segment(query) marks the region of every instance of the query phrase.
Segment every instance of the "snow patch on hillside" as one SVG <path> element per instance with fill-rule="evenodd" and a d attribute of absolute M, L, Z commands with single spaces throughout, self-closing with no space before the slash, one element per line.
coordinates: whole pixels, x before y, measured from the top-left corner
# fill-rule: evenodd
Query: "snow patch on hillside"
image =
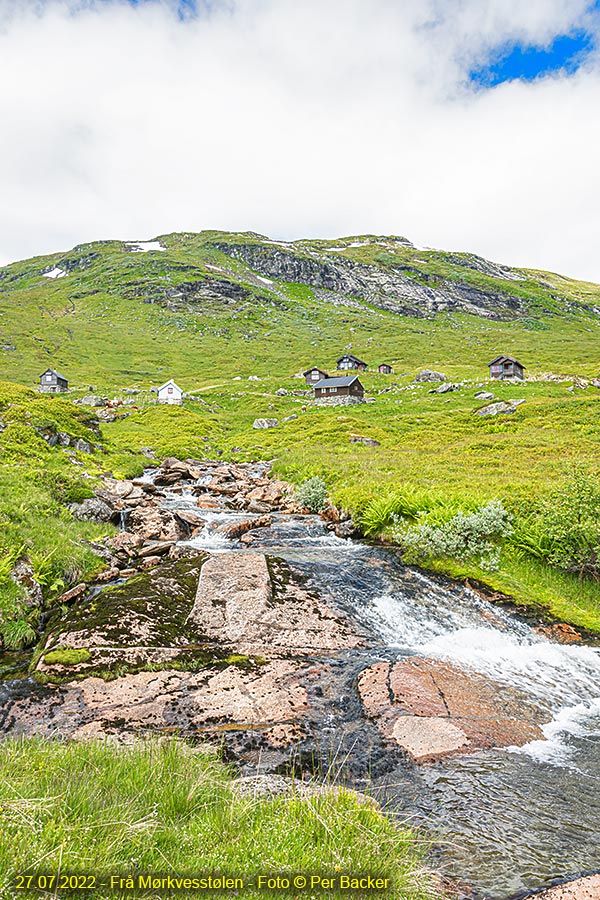
<path fill-rule="evenodd" d="M 54 279 L 64 277 L 67 275 L 67 272 L 58 267 L 56 267 L 51 270 L 42 273 L 43 276 L 49 278 Z"/>
<path fill-rule="evenodd" d="M 144 242 L 126 243 L 125 246 L 127 251 L 132 252 L 146 252 L 165 251 L 166 249 L 157 240 L 152 242 Z"/>

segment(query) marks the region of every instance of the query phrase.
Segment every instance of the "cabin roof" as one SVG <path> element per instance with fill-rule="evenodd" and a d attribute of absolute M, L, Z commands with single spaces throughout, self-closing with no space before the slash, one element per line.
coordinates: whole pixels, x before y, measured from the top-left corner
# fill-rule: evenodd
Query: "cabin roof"
<path fill-rule="evenodd" d="M 314 387 L 316 388 L 349 386 L 358 380 L 360 384 L 359 377 L 356 375 L 352 376 L 345 376 L 326 378 L 318 382 Z"/>
<path fill-rule="evenodd" d="M 169 386 L 172 386 L 182 393 L 183 393 L 182 389 L 171 379 L 159 387 L 158 390 L 159 391 Z"/>
<path fill-rule="evenodd" d="M 348 358 L 353 360 L 362 365 L 367 365 L 367 363 L 350 353 L 345 353 L 337 360 L 338 364 L 341 360 Z"/>
<path fill-rule="evenodd" d="M 56 376 L 58 378 L 65 381 L 68 381 L 68 379 L 57 371 L 51 368 L 47 368 L 39 377 L 41 378 L 47 374 L 51 374 Z"/>
<path fill-rule="evenodd" d="M 504 355 L 500 355 L 491 361 L 487 366 L 491 366 L 497 363 L 507 361 L 515 363 L 521 367 L 521 368 L 525 369 L 525 367 L 515 358 L 508 356 Z"/>
<path fill-rule="evenodd" d="M 304 376 L 315 370 L 326 375 L 327 375 L 327 372 L 323 369 L 317 366 L 312 366 L 304 372 L 303 373 Z"/>

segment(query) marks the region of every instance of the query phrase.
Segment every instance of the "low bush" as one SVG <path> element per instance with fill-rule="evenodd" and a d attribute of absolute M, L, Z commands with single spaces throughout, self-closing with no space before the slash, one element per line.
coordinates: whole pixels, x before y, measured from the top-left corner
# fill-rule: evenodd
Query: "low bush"
<path fill-rule="evenodd" d="M 313 513 L 318 513 L 323 509 L 327 500 L 327 487 L 324 480 L 318 476 L 313 476 L 302 483 L 297 489 L 296 496 L 299 502 Z"/>
<path fill-rule="evenodd" d="M 501 502 L 496 499 L 470 513 L 460 512 L 441 524 L 427 522 L 417 525 L 405 525 L 395 532 L 395 537 L 404 550 L 406 560 L 415 562 L 435 558 L 448 558 L 463 562 L 474 559 L 483 569 L 498 569 L 501 542 L 512 534 L 509 514 Z"/>
<path fill-rule="evenodd" d="M 585 577 L 600 581 L 600 486 L 597 472 L 576 463 L 571 468 L 568 477 L 536 505 L 531 516 L 523 521 L 515 538 L 515 543 L 521 548 L 561 570 L 578 575 L 581 582 Z"/>

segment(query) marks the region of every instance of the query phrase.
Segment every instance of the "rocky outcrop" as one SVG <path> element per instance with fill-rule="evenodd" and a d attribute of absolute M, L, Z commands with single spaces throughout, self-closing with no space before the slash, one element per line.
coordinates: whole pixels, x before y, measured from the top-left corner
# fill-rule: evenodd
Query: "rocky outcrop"
<path fill-rule="evenodd" d="M 222 534 L 232 540 L 238 540 L 251 531 L 262 528 L 269 528 L 272 523 L 272 516 L 262 516 L 257 518 L 229 524 L 226 523 L 217 527 L 214 532 L 217 534 Z"/>
<path fill-rule="evenodd" d="M 424 369 L 415 375 L 414 381 L 418 383 L 437 382 L 447 382 L 447 377 L 442 373 L 427 369 Z"/>
<path fill-rule="evenodd" d="M 355 434 L 351 434 L 349 439 L 351 443 L 359 443 L 363 444 L 367 446 L 376 447 L 380 446 L 380 442 L 375 439 Z"/>
<path fill-rule="evenodd" d="M 302 579 L 282 561 L 259 554 L 233 553 L 212 557 L 197 553 L 188 558 L 165 562 L 157 569 L 105 590 L 87 601 L 53 613 L 35 659 L 33 675 L 40 686 L 22 696 L 18 694 L 3 713 L 6 733 L 58 734 L 79 738 L 117 734 L 122 738 L 140 732 L 177 732 L 227 738 L 228 747 L 249 746 L 278 751 L 305 738 L 312 726 L 310 696 L 321 683 L 324 664 L 319 655 L 331 656 L 364 643 L 348 622 L 302 583 Z M 113 537 L 114 553 L 139 553 L 138 543 L 131 534 Z M 74 592 L 81 597 L 83 584 Z"/>
<path fill-rule="evenodd" d="M 14 564 L 11 573 L 11 578 L 15 583 L 19 585 L 23 592 L 23 598 L 26 606 L 31 607 L 43 607 L 43 594 L 42 587 L 36 579 L 34 571 L 29 558 L 23 557 Z"/>
<path fill-rule="evenodd" d="M 577 631 L 574 627 L 566 623 L 556 623 L 549 626 L 539 626 L 534 630 L 541 635 L 562 644 L 567 644 L 580 643 L 583 639 L 581 633 Z"/>
<path fill-rule="evenodd" d="M 114 510 L 106 503 L 98 497 L 88 498 L 79 503 L 70 504 L 69 508 L 74 518 L 80 520 L 86 520 L 98 522 L 110 522 L 114 518 Z"/>
<path fill-rule="evenodd" d="M 457 310 L 492 319 L 505 319 L 527 313 L 528 303 L 524 298 L 510 294 L 509 290 L 483 290 L 466 282 L 433 276 L 425 271 L 410 269 L 415 278 L 404 273 L 402 265 L 387 264 L 379 266 L 363 264 L 348 258 L 335 258 L 310 251 L 303 255 L 291 249 L 255 243 L 214 242 L 216 249 L 245 263 L 262 276 L 287 282 L 298 282 L 320 290 L 319 296 L 326 300 L 326 292 L 330 292 L 333 302 L 357 303 L 355 298 L 399 314 L 422 317 L 445 311 Z"/>
<path fill-rule="evenodd" d="M 456 391 L 463 387 L 463 383 L 452 383 L 449 382 L 441 384 L 436 388 L 430 390 L 429 393 L 436 394 L 443 394 Z"/>
<path fill-rule="evenodd" d="M 488 404 L 475 411 L 478 416 L 495 416 L 501 414 L 511 414 L 516 411 L 516 407 L 513 403 L 501 400 L 499 400 Z"/>
<path fill-rule="evenodd" d="M 109 675 L 116 671 L 134 671 L 147 667 L 178 663 L 182 667 L 208 664 L 226 656 L 216 648 L 198 647 L 191 648 L 185 629 L 185 620 L 190 611 L 205 554 L 197 554 L 189 559 L 167 562 L 159 568 L 119 585 L 106 589 L 89 604 L 75 606 L 66 613 L 55 612 L 50 619 L 38 653 L 35 674 L 39 681 L 58 681 L 101 673 Z M 120 540 L 120 544 L 131 550 L 130 541 Z"/>
<path fill-rule="evenodd" d="M 191 280 L 184 281 L 172 287 L 164 288 L 156 280 L 140 282 L 128 290 L 127 295 L 133 297 L 140 296 L 144 297 L 145 301 L 155 303 L 173 310 L 184 309 L 189 309 L 193 311 L 200 305 L 205 305 L 234 306 L 251 298 L 252 294 L 248 288 L 237 282 L 228 279 L 204 275 L 197 268 L 189 267 L 190 271 L 202 276 Z"/>
<path fill-rule="evenodd" d="M 187 536 L 188 530 L 176 514 L 163 508 L 150 501 L 137 506 L 128 517 L 128 528 L 134 533 L 146 541 L 151 540 L 159 542 L 175 542 Z"/>
<path fill-rule="evenodd" d="M 193 607 L 186 624 L 200 635 L 213 640 L 218 640 L 239 652 L 270 657 L 282 653 L 293 652 L 312 653 L 360 646 L 360 640 L 348 623 L 332 612 L 319 598 L 302 587 L 283 563 L 274 561 L 269 562 L 263 554 L 254 553 L 220 555 L 210 558 L 203 566 Z"/>
<path fill-rule="evenodd" d="M 540 725 L 549 719 L 515 689 L 497 683 L 477 673 L 459 670 L 449 663 L 430 659 L 412 658 L 396 663 L 378 663 L 364 670 L 358 678 L 358 690 L 366 713 L 375 723 L 386 740 L 400 747 L 416 762 L 434 761 L 443 757 L 494 747 L 520 746 L 543 737 Z"/>

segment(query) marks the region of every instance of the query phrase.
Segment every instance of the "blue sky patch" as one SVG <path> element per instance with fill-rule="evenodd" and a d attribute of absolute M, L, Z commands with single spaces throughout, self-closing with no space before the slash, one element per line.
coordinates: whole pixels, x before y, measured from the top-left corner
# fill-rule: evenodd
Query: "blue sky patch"
<path fill-rule="evenodd" d="M 484 66 L 470 72 L 470 80 L 484 87 L 492 87 L 504 82 L 517 79 L 531 81 L 538 77 L 555 72 L 565 72 L 570 75 L 578 70 L 590 52 L 594 49 L 596 37 L 588 31 L 580 31 L 569 35 L 557 36 L 550 46 L 542 48 L 533 46 L 507 45 L 497 50 L 495 57 Z"/>

